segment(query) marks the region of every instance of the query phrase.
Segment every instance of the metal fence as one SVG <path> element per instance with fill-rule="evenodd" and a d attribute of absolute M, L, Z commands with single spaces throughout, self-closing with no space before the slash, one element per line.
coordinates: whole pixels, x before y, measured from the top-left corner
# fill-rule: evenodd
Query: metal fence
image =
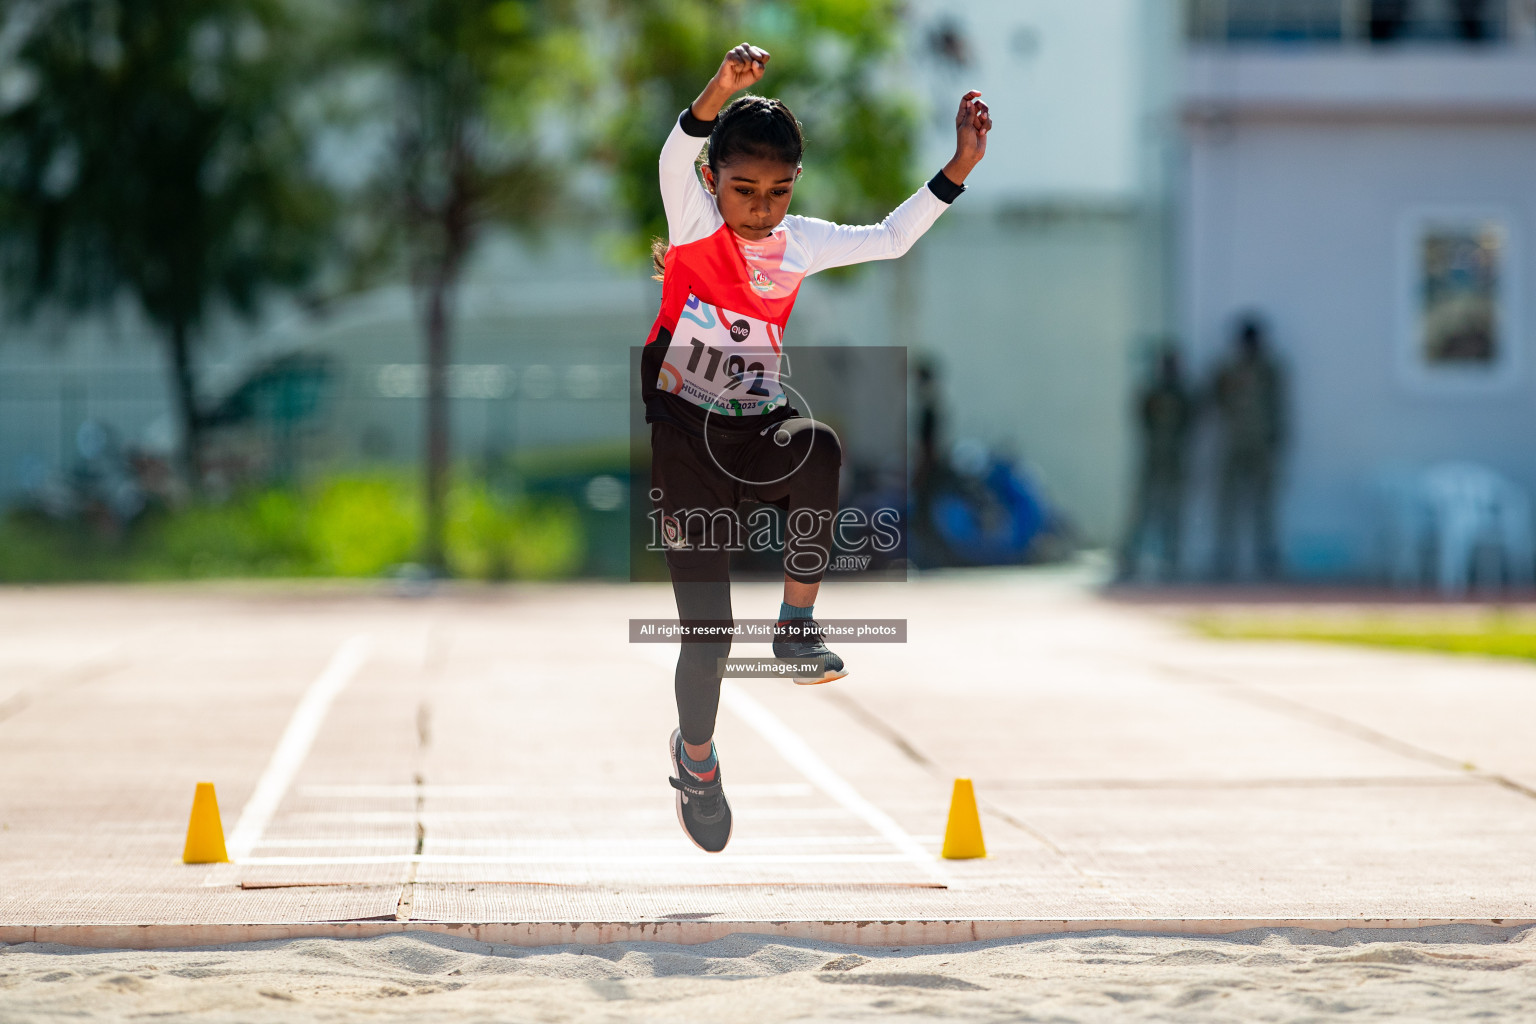
<path fill-rule="evenodd" d="M 416 364 L 333 365 L 320 395 L 299 409 L 272 408 L 270 400 L 245 403 L 240 416 L 220 415 L 209 425 L 204 458 L 216 476 L 235 484 L 269 482 L 275 477 L 308 477 L 359 465 L 412 464 L 419 461 L 424 427 L 425 372 Z M 164 372 L 147 368 L 77 369 L 9 367 L 0 373 L 0 509 L 19 502 L 34 502 L 39 494 L 67 482 L 105 445 L 134 462 L 165 460 L 175 440 L 173 409 Z M 460 364 L 448 372 L 455 459 L 470 465 L 483 465 L 521 451 L 607 443 L 621 446 L 627 436 L 630 375 L 622 357 L 609 363 Z"/>

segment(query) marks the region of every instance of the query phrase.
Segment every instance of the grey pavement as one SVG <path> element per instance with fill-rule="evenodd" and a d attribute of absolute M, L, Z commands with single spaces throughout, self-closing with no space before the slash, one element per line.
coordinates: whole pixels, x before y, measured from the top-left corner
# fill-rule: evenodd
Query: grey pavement
<path fill-rule="evenodd" d="M 651 938 L 701 942 L 740 930 L 886 945 L 1110 927 L 1219 933 L 1260 924 L 1410 926 L 1451 921 L 1510 926 L 1536 921 L 1536 665 L 1317 644 L 1204 640 L 1167 609 L 1104 601 L 1073 571 L 995 571 L 924 577 L 905 584 L 827 586 L 817 610 L 828 617 L 906 618 L 908 643 L 843 645 L 851 676 L 822 688 L 759 679 L 728 682 L 717 737 L 737 824 L 728 852 L 711 858 L 686 843 L 675 818 L 664 742 L 674 723 L 669 645 L 627 643 L 628 619 L 675 615 L 666 586 L 594 584 L 447 589 L 425 599 L 400 598 L 379 587 L 265 585 L 0 589 L 0 940 L 148 946 L 427 929 L 524 944 Z M 190 867 L 179 860 L 194 783 L 214 781 L 236 863 Z M 953 778 L 974 779 L 989 858 L 954 862 L 937 858 Z M 737 585 L 737 615 L 768 618 L 778 607 L 773 587 Z"/>

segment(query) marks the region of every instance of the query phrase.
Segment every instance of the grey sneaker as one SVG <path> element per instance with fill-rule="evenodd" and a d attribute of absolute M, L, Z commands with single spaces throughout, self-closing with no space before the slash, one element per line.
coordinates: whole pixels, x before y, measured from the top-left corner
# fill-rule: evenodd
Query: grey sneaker
<path fill-rule="evenodd" d="M 680 729 L 675 729 L 671 737 L 670 752 L 675 777 L 669 778 L 670 785 L 677 791 L 676 804 L 678 820 L 691 841 L 702 850 L 713 853 L 722 851 L 729 841 L 732 829 L 732 818 L 729 805 L 724 795 L 720 768 L 717 763 L 714 780 L 707 782 L 700 781 L 682 766 L 682 741 Z"/>
<path fill-rule="evenodd" d="M 799 660 L 820 660 L 821 671 L 810 675 L 794 677 L 794 682 L 801 685 L 815 685 L 846 677 L 847 671 L 841 658 L 826 647 L 821 628 L 814 619 L 780 620 L 774 627 L 773 651 L 776 658 Z"/>

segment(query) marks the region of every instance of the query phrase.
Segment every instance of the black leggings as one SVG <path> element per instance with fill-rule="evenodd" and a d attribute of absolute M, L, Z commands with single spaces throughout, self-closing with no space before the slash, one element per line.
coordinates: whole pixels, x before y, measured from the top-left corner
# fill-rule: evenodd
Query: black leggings
<path fill-rule="evenodd" d="M 729 577 L 730 541 L 740 539 L 741 529 L 735 510 L 744 499 L 775 505 L 786 512 L 785 573 L 800 583 L 820 583 L 832 550 L 833 524 L 838 508 L 838 476 L 843 453 L 835 432 L 817 421 L 794 417 L 762 433 L 752 430 L 734 442 L 712 434 L 708 445 L 669 423 L 653 423 L 652 498 L 663 514 L 663 538 L 671 538 L 665 552 L 681 623 L 727 625 L 733 622 Z M 715 728 L 721 680 L 719 661 L 730 654 L 731 642 L 726 638 L 683 639 L 675 674 L 675 693 L 683 739 L 694 746 L 709 742 Z M 787 444 L 774 440 L 782 428 Z"/>

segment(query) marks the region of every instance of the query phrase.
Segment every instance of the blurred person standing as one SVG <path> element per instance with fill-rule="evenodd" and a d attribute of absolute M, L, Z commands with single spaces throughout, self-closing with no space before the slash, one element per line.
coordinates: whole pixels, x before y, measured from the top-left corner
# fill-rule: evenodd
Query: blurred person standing
<path fill-rule="evenodd" d="M 1409 10 L 1409 0 L 1370 0 L 1368 33 L 1371 42 L 1390 42 L 1399 38 L 1405 32 Z"/>
<path fill-rule="evenodd" d="M 1138 577 L 1143 551 L 1151 540 L 1156 558 L 1156 575 L 1165 581 L 1178 577 L 1188 444 L 1196 409 L 1194 397 L 1186 385 L 1178 353 L 1171 343 L 1162 348 L 1153 377 L 1137 396 L 1136 413 L 1142 443 L 1141 463 L 1132 522 L 1121 553 L 1118 578 L 1124 582 Z"/>
<path fill-rule="evenodd" d="M 1490 14 L 1486 0 L 1452 0 L 1454 26 L 1456 38 L 1463 41 L 1476 43 L 1489 41 L 1494 34 Z"/>
<path fill-rule="evenodd" d="M 923 566 L 955 563 L 936 526 L 934 507 L 937 496 L 953 485 L 955 475 L 940 444 L 945 420 L 936 361 L 924 357 L 917 364 L 915 372 L 918 413 L 918 448 L 912 476 L 912 530 L 913 554 Z"/>
<path fill-rule="evenodd" d="M 1264 323 L 1251 313 L 1241 320 L 1235 338 L 1236 352 L 1217 369 L 1212 388 L 1212 402 L 1218 416 L 1220 437 L 1217 540 L 1215 572 L 1218 579 L 1233 579 L 1237 566 L 1237 535 L 1243 520 L 1250 522 L 1258 574 L 1263 579 L 1275 579 L 1280 569 L 1274 510 L 1276 482 L 1285 438 L 1283 373 L 1269 351 Z"/>

